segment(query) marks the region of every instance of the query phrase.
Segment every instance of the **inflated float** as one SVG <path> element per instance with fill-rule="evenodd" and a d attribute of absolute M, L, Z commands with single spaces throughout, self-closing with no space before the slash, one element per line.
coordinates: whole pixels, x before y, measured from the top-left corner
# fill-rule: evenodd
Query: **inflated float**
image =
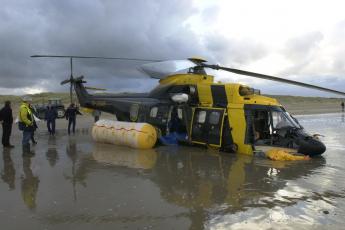
<path fill-rule="evenodd" d="M 157 140 L 157 132 L 155 128 L 151 125 L 147 123 L 142 123 L 126 122 L 107 120 L 98 120 L 94 125 L 92 129 L 92 137 L 94 141 L 98 142 L 118 145 L 127 146 L 134 148 L 143 149 L 148 149 L 152 148 L 155 144 Z"/>

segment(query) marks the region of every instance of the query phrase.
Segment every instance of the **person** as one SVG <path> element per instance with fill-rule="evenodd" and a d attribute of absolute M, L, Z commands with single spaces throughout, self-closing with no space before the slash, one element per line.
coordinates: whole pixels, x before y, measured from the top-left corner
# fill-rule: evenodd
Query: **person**
<path fill-rule="evenodd" d="M 66 118 L 67 121 L 68 119 L 68 134 L 70 134 L 70 131 L 72 125 L 72 130 L 74 134 L 75 132 L 76 120 L 76 116 L 79 115 L 83 115 L 79 112 L 78 108 L 76 108 L 74 103 L 71 103 L 71 104 L 67 109 L 65 114 Z"/>
<path fill-rule="evenodd" d="M 37 142 L 35 139 L 34 134 L 35 136 L 35 131 L 36 131 L 38 127 L 36 121 L 35 117 L 37 113 L 34 107 L 30 104 L 29 103 L 29 107 L 32 113 L 33 117 L 33 129 L 31 137 L 31 140 L 34 146 L 35 144 L 36 146 Z"/>
<path fill-rule="evenodd" d="M 3 133 L 2 134 L 2 144 L 4 148 L 13 148 L 14 146 L 10 144 L 10 139 L 12 128 L 13 120 L 13 116 L 11 107 L 11 103 L 10 101 L 6 101 L 4 106 L 0 111 L 0 119 L 2 122 Z"/>
<path fill-rule="evenodd" d="M 341 102 L 342 112 L 344 112 L 344 105 L 345 107 L 344 101 Z"/>
<path fill-rule="evenodd" d="M 22 145 L 23 149 L 23 153 L 30 153 L 30 144 L 29 142 L 32 136 L 32 133 L 34 129 L 34 120 L 33 116 L 32 111 L 30 108 L 30 102 L 33 100 L 29 97 L 23 97 L 22 101 L 23 101 L 21 105 L 20 104 L 19 114 L 18 119 L 19 117 L 19 129 L 24 132 L 23 133 Z"/>
<path fill-rule="evenodd" d="M 47 123 L 47 127 L 50 135 L 54 136 L 55 134 L 55 121 L 57 117 L 57 112 L 52 106 L 48 105 L 45 114 L 45 119 Z"/>
<path fill-rule="evenodd" d="M 93 110 L 92 114 L 94 118 L 94 122 L 97 122 L 99 120 L 101 113 L 101 111 L 96 109 L 97 110 Z"/>

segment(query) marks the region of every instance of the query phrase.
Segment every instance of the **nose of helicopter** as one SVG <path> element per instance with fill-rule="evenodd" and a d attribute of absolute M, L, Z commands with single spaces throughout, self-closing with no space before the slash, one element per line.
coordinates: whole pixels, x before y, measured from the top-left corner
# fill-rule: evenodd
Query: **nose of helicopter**
<path fill-rule="evenodd" d="M 304 140 L 300 141 L 298 152 L 303 154 L 311 156 L 311 157 L 323 154 L 326 150 L 326 147 L 321 141 L 314 138 L 308 137 L 310 138 L 305 138 Z"/>

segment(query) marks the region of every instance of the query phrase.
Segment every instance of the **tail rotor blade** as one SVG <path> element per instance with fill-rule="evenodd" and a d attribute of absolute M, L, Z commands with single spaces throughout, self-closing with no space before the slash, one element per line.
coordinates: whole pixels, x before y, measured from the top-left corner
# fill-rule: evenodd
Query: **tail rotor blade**
<path fill-rule="evenodd" d="M 63 85 L 71 82 L 70 79 L 67 79 L 63 81 L 59 84 Z"/>
<path fill-rule="evenodd" d="M 87 86 L 85 86 L 85 89 L 91 90 L 102 91 L 106 91 L 106 89 L 102 88 L 93 87 Z"/>

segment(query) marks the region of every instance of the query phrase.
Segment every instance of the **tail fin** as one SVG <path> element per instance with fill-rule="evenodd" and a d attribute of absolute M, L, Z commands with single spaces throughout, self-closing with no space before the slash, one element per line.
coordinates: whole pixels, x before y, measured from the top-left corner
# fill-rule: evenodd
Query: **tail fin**
<path fill-rule="evenodd" d="M 84 76 L 80 76 L 80 77 L 74 79 L 74 82 L 72 83 L 74 86 L 75 91 L 79 101 L 80 105 L 85 107 L 90 101 L 92 97 L 87 91 L 83 83 L 87 83 L 85 82 L 87 81 L 83 80 Z"/>
<path fill-rule="evenodd" d="M 80 105 L 82 106 L 86 106 L 91 99 L 93 97 L 87 91 L 83 83 L 87 83 L 85 82 L 87 81 L 83 80 L 84 76 L 79 76 L 81 77 L 74 78 L 72 77 L 61 82 L 61 85 L 70 83 L 74 88 L 75 91 Z"/>

